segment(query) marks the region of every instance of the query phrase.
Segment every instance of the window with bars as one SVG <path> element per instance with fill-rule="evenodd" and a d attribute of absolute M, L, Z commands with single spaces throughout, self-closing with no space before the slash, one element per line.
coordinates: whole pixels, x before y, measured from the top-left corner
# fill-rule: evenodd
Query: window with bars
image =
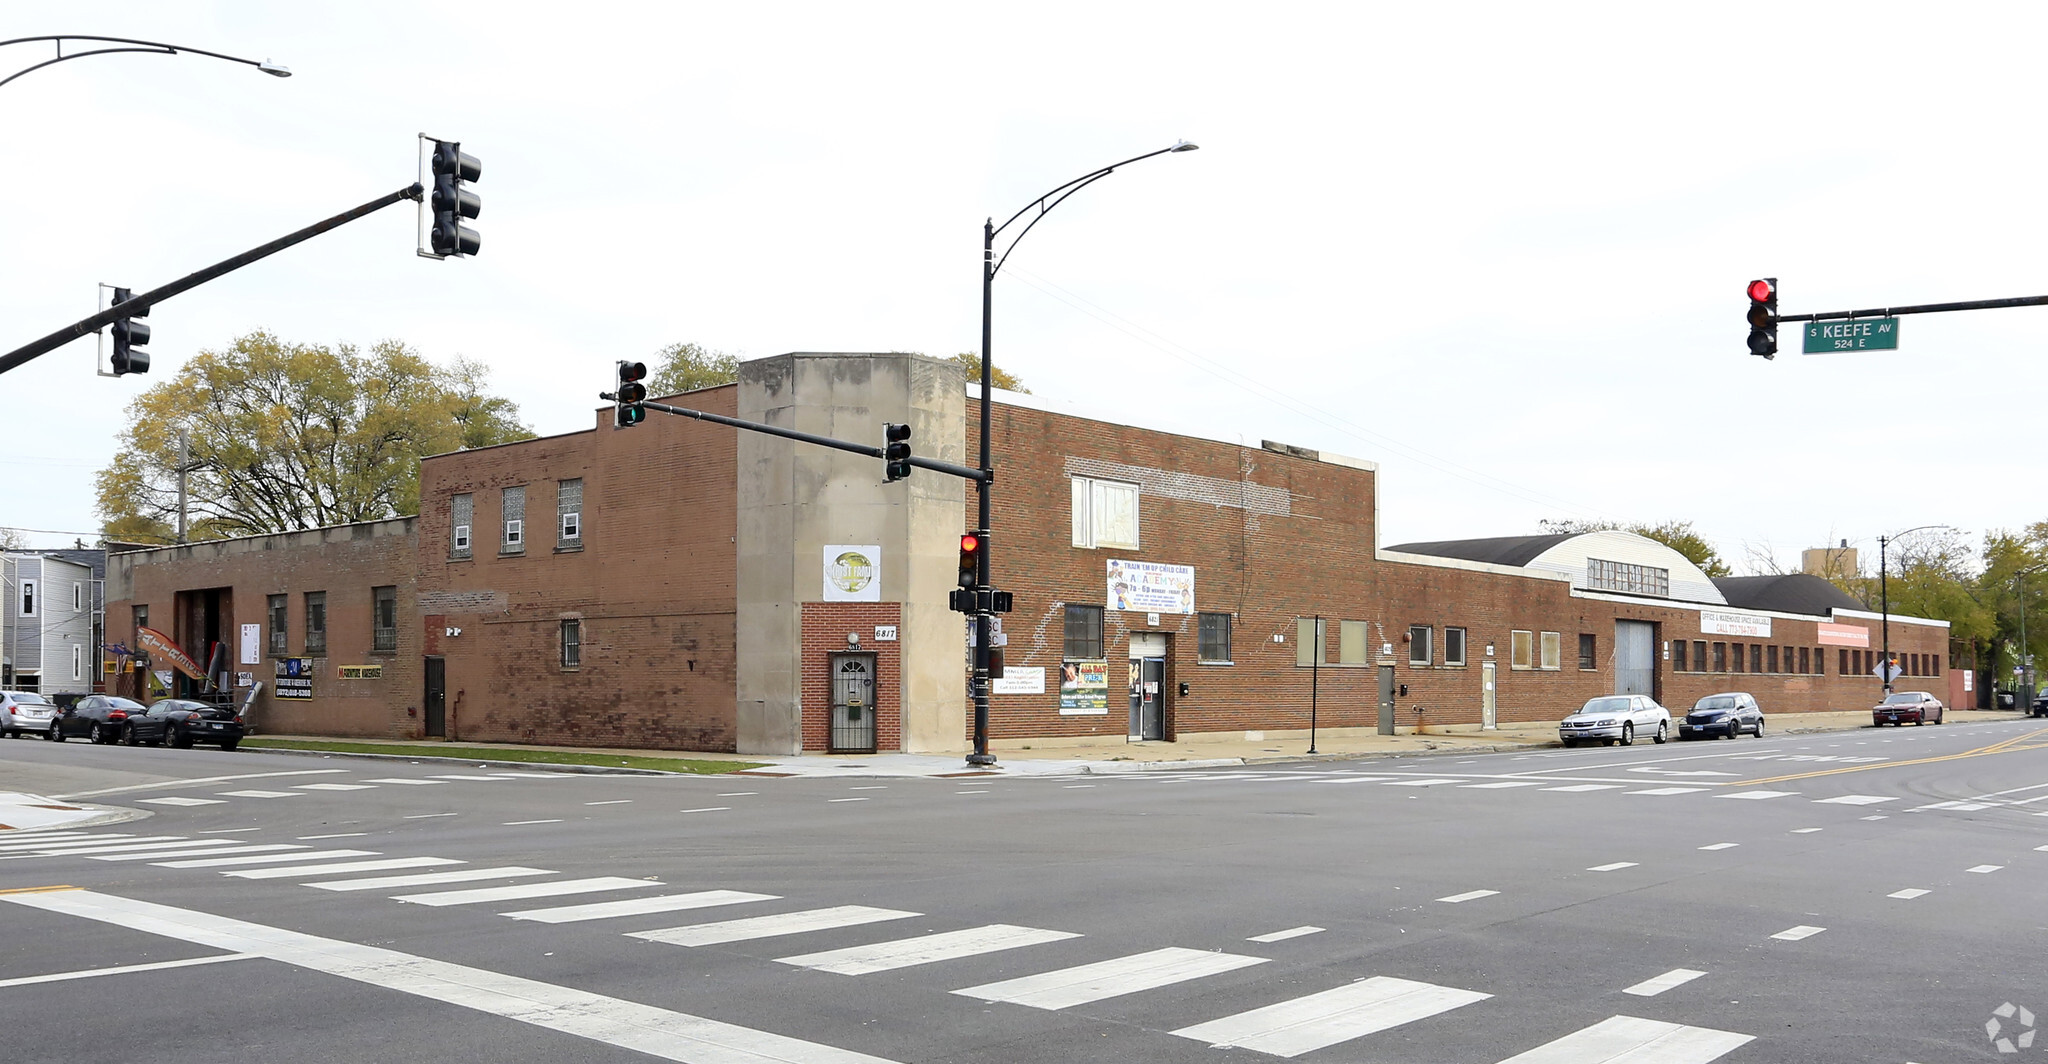
<path fill-rule="evenodd" d="M 267 596 L 267 609 L 269 626 L 268 633 L 269 655 L 276 657 L 288 655 L 287 610 L 287 595 L 276 594 Z"/>
<path fill-rule="evenodd" d="M 1105 607 L 1088 605 L 1068 604 L 1065 609 L 1065 658 L 1069 660 L 1099 660 L 1104 658 L 1103 620 Z"/>
<path fill-rule="evenodd" d="M 472 556 L 473 495 L 469 493 L 460 493 L 450 496 L 450 509 L 451 529 L 450 558 L 468 558 Z"/>
<path fill-rule="evenodd" d="M 1227 664 L 1232 662 L 1232 615 L 1227 613 L 1201 613 L 1198 620 L 1198 660 L 1203 663 Z"/>
<path fill-rule="evenodd" d="M 582 546 L 581 523 L 583 484 L 581 478 L 559 480 L 557 494 L 558 526 L 557 549 L 576 548 Z"/>
<path fill-rule="evenodd" d="M 396 652 L 398 643 L 396 586 L 379 586 L 373 588 L 373 630 L 372 651 Z"/>
<path fill-rule="evenodd" d="M 566 619 L 561 622 L 560 646 L 561 650 L 561 665 L 565 670 L 580 667 L 581 623 L 579 619 Z"/>
<path fill-rule="evenodd" d="M 327 649 L 326 614 L 326 592 L 305 592 L 305 652 L 307 656 L 324 656 Z"/>
<path fill-rule="evenodd" d="M 1592 634 L 1582 633 L 1579 637 L 1579 662 L 1578 667 L 1582 670 L 1593 670 L 1597 668 L 1597 638 Z M 1676 662 L 1674 667 L 1676 671 L 1685 671 L 1684 641 L 1674 641 Z"/>
<path fill-rule="evenodd" d="M 523 553 L 524 547 L 523 523 L 525 496 L 524 485 L 502 488 L 501 499 L 501 513 L 504 531 L 500 553 L 509 554 Z"/>

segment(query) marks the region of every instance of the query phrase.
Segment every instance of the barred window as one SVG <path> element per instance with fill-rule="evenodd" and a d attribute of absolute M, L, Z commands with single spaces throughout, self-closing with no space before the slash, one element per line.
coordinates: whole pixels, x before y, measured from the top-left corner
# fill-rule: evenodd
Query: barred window
<path fill-rule="evenodd" d="M 561 621 L 561 666 L 566 669 L 580 667 L 580 647 L 581 641 L 580 620 L 568 619 Z"/>
<path fill-rule="evenodd" d="M 324 656 L 327 650 L 326 627 L 326 592 L 307 592 L 305 596 L 306 625 L 305 648 L 306 656 Z"/>
<path fill-rule="evenodd" d="M 282 594 L 267 596 L 267 607 L 269 627 L 268 635 L 269 655 L 279 657 L 286 656 L 288 652 L 287 613 L 287 596 Z"/>
<path fill-rule="evenodd" d="M 1597 639 L 1595 635 L 1582 633 L 1579 637 L 1579 669 L 1584 670 L 1593 670 L 1597 668 Z M 1685 643 L 1681 640 L 1674 640 L 1672 645 L 1675 651 L 1675 671 L 1686 671 L 1685 653 Z"/>
<path fill-rule="evenodd" d="M 376 651 L 396 651 L 398 642 L 396 599 L 396 586 L 380 586 L 373 588 L 373 634 L 372 649 Z"/>
<path fill-rule="evenodd" d="M 583 481 L 579 478 L 562 480 L 558 484 L 557 498 L 558 520 L 558 548 L 581 546 L 581 522 Z"/>
<path fill-rule="evenodd" d="M 1669 597 L 1669 574 L 1667 569 L 1656 567 L 1588 558 L 1586 586 L 1590 589 Z"/>
<path fill-rule="evenodd" d="M 523 525 L 525 494 L 524 485 L 502 488 L 502 515 L 504 531 L 501 553 L 523 553 L 524 546 Z"/>
<path fill-rule="evenodd" d="M 468 558 L 472 556 L 473 494 L 461 493 L 450 496 L 451 539 L 450 558 Z"/>
<path fill-rule="evenodd" d="M 1065 609 L 1065 659 L 1070 660 L 1103 660 L 1103 629 L 1104 607 L 1088 605 L 1068 604 Z"/>
<path fill-rule="evenodd" d="M 1198 644 L 1198 660 L 1207 663 L 1230 663 L 1232 659 L 1232 615 L 1227 613 L 1203 613 L 1199 615 Z"/>

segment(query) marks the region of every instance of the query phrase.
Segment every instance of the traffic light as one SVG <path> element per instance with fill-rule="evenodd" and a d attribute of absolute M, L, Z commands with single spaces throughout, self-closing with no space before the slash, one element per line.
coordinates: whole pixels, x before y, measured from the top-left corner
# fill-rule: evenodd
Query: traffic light
<path fill-rule="evenodd" d="M 910 443 L 911 427 L 907 424 L 885 423 L 885 445 L 884 449 L 885 471 L 885 482 L 893 482 L 909 478 L 911 471 L 911 447 Z"/>
<path fill-rule="evenodd" d="M 146 373 L 151 365 L 149 352 L 135 349 L 150 342 L 150 326 L 131 319 L 148 316 L 148 307 L 141 307 L 130 316 L 116 320 L 112 326 L 113 344 L 111 367 L 113 375 L 118 376 L 130 373 Z M 132 299 L 131 289 L 116 287 L 113 291 L 110 306 L 118 305 Z"/>
<path fill-rule="evenodd" d="M 431 169 L 434 179 L 432 195 L 433 226 L 431 232 L 431 246 L 435 255 L 460 257 L 476 254 L 481 246 L 478 233 L 462 225 L 463 220 L 477 218 L 480 212 L 480 198 L 464 185 L 480 179 L 480 161 L 460 151 L 458 142 L 435 141 L 431 159 Z"/>
<path fill-rule="evenodd" d="M 1765 278 L 1751 281 L 1746 289 L 1750 302 L 1747 319 L 1751 327 L 1748 337 L 1748 347 L 1751 354 L 1773 360 L 1777 349 L 1777 321 L 1778 299 L 1775 278 Z"/>
<path fill-rule="evenodd" d="M 647 396 L 647 387 L 641 382 L 647 373 L 644 363 L 633 361 L 619 360 L 616 364 L 616 380 L 614 392 L 615 422 L 616 427 L 625 427 L 641 423 L 645 419 L 646 411 L 643 404 Z"/>
<path fill-rule="evenodd" d="M 982 544 L 980 538 L 975 532 L 962 533 L 960 538 L 958 572 L 958 586 L 965 588 L 977 587 L 979 580 L 979 564 Z"/>

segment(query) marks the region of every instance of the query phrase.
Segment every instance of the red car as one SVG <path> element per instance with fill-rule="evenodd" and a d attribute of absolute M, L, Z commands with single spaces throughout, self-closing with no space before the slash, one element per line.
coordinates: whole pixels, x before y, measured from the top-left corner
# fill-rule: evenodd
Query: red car
<path fill-rule="evenodd" d="M 1922 691 L 1894 692 L 1873 709 L 1873 726 L 1888 724 L 1901 726 L 1910 721 L 1917 726 L 1930 722 L 1937 724 L 1943 723 L 1944 705 L 1930 693 Z"/>

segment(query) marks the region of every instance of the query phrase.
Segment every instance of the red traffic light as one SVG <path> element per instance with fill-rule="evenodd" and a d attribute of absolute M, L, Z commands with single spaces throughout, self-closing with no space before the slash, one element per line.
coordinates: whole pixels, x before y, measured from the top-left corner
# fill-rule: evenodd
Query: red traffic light
<path fill-rule="evenodd" d="M 1749 283 L 1747 290 L 1749 299 L 1758 302 L 1765 302 L 1771 299 L 1774 293 L 1774 287 L 1768 280 L 1758 279 Z"/>
<path fill-rule="evenodd" d="M 960 538 L 960 549 L 963 555 L 970 555 L 979 550 L 980 542 L 978 536 L 974 533 L 963 533 Z"/>
<path fill-rule="evenodd" d="M 638 381 L 644 378 L 647 372 L 645 364 L 637 361 L 621 361 L 618 365 L 617 377 L 620 382 Z"/>

